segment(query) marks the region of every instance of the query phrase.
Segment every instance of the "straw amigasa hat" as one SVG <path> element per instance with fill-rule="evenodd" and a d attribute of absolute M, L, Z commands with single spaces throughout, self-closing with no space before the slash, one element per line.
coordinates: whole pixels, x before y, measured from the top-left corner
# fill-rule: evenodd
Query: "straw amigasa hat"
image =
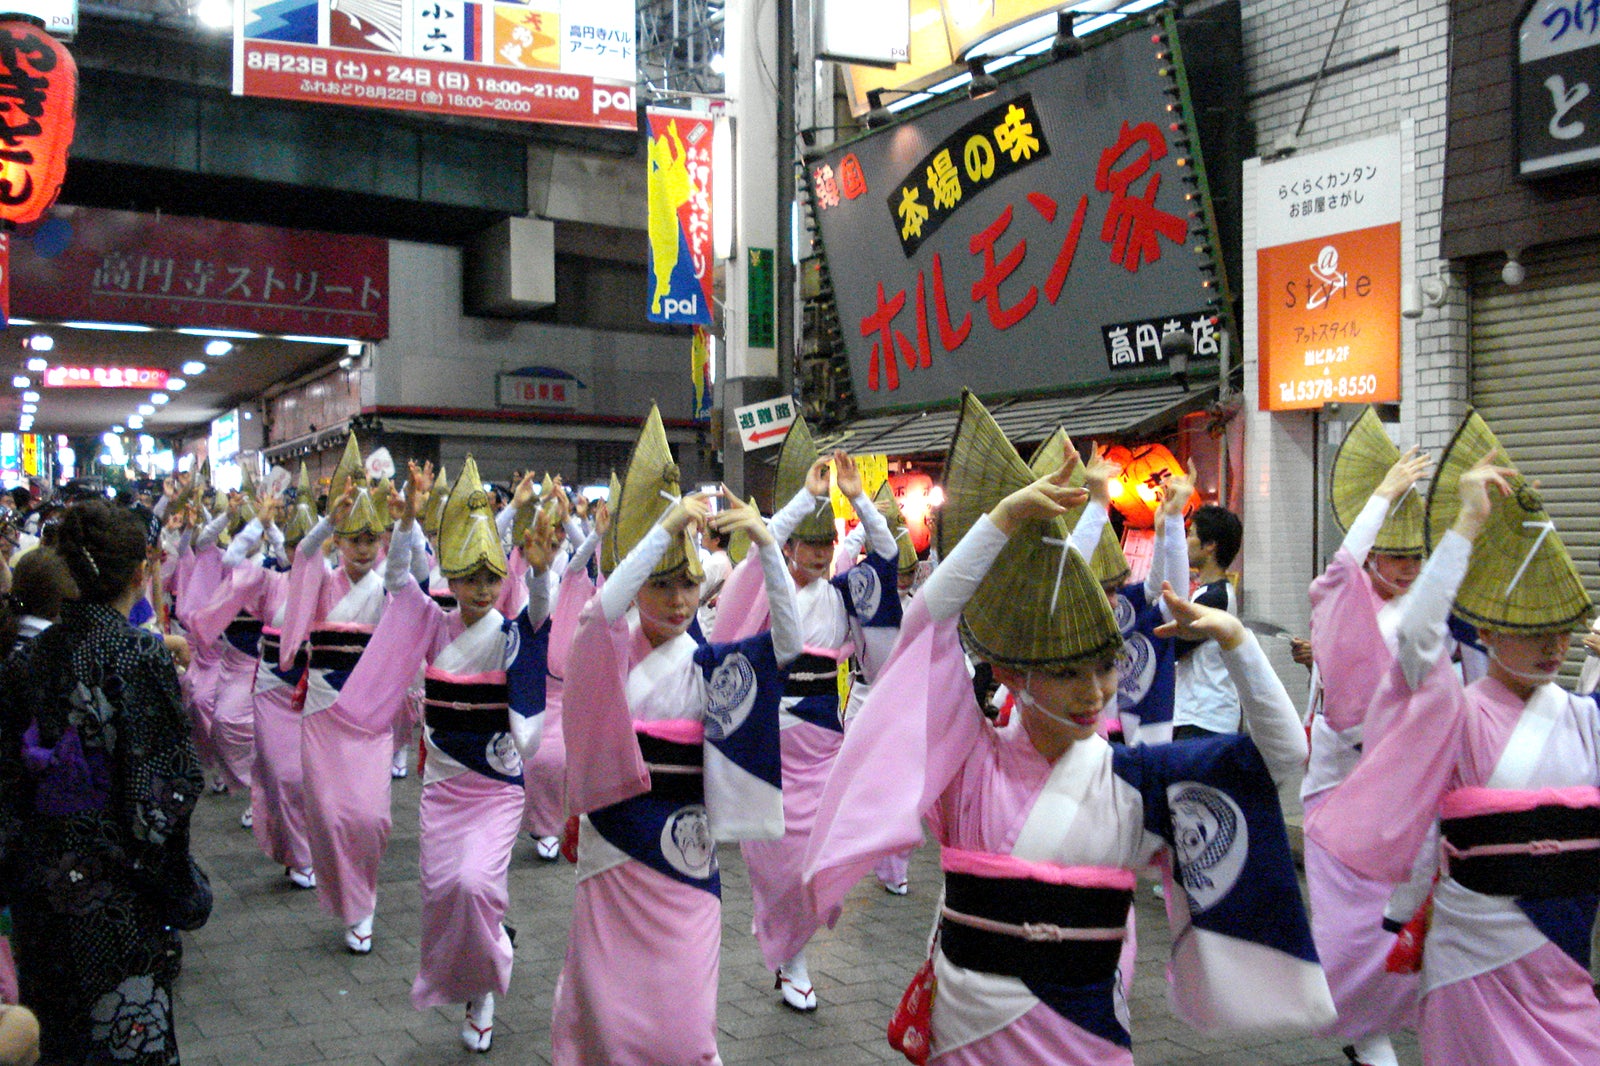
<path fill-rule="evenodd" d="M 1068 524 L 1060 518 L 1026 523 L 1010 538 L 961 614 L 960 635 L 969 652 L 992 663 L 1028 670 L 1056 671 L 1083 659 L 1116 653 L 1124 642 L 1105 596 L 1083 558 L 1070 548 Z M 960 418 L 947 461 L 945 495 L 939 528 L 940 556 L 946 558 L 976 521 L 1009 494 L 1037 480 L 985 408 L 970 392 L 963 392 Z"/>
<path fill-rule="evenodd" d="M 620 500 L 613 508 L 611 529 L 614 533 L 614 555 L 618 562 L 631 552 L 680 498 L 680 471 L 671 454 L 658 408 L 653 404 L 635 446 L 621 487 Z M 703 569 L 689 529 L 685 529 L 674 541 L 652 571 L 652 578 L 685 569 L 692 580 L 703 581 Z"/>
<path fill-rule="evenodd" d="M 1331 476 L 1331 493 L 1334 516 L 1342 532 L 1348 530 L 1394 463 L 1400 459 L 1402 453 L 1386 433 L 1373 408 L 1369 406 L 1350 429 L 1334 458 Z M 1414 486 L 1391 506 L 1372 549 L 1375 553 L 1403 556 L 1420 556 L 1424 554 L 1424 500 L 1420 491 Z"/>
<path fill-rule="evenodd" d="M 1518 473 L 1508 478 L 1514 493 L 1509 497 L 1490 490 L 1491 513 L 1472 549 L 1469 565 L 1455 601 L 1454 612 L 1476 626 L 1499 631 L 1532 633 L 1571 629 L 1583 623 L 1593 606 L 1536 489 Z M 1458 482 L 1461 474 L 1491 451 L 1499 448 L 1498 465 L 1515 466 L 1480 415 L 1471 410 L 1445 452 L 1428 496 L 1425 527 L 1430 551 L 1455 522 L 1460 506 Z"/>
<path fill-rule="evenodd" d="M 441 464 L 434 486 L 424 509 L 421 520 L 424 534 L 437 544 L 440 532 L 446 502 L 451 494 L 449 478 L 445 467 Z"/>
<path fill-rule="evenodd" d="M 494 520 L 488 494 L 483 488 L 474 459 L 468 455 L 460 475 L 450 490 L 442 515 L 439 537 L 439 569 L 446 579 L 467 577 L 481 569 L 487 569 L 501 578 L 507 574 L 507 561 Z"/>
<path fill-rule="evenodd" d="M 613 571 L 620 560 L 616 550 L 617 523 L 618 511 L 622 494 L 621 480 L 613 469 L 610 474 L 608 485 L 607 503 L 610 514 L 610 522 L 607 529 L 603 535 L 599 550 L 601 572 L 607 576 Z"/>
<path fill-rule="evenodd" d="M 257 485 L 247 465 L 243 471 L 240 493 L 242 498 L 239 507 L 230 519 L 226 532 L 230 538 L 237 535 L 246 526 L 257 517 L 256 506 Z"/>
<path fill-rule="evenodd" d="M 803 417 L 797 416 L 781 444 L 774 489 L 774 506 L 782 509 L 805 485 L 808 472 L 821 456 Z M 824 499 L 809 515 L 800 522 L 791 535 L 791 539 L 833 543 L 836 534 L 831 499 Z"/>
<path fill-rule="evenodd" d="M 1125 584 L 1132 571 L 1108 514 L 1097 544 L 1089 562 L 1091 572 L 1102 587 L 1114 583 L 1119 586 Z M 1028 464 L 1036 478 L 1050 474 L 1059 468 L 1065 457 L 1069 438 L 1064 428 L 1058 428 L 1052 436 L 1039 446 Z M 1088 503 L 1067 512 L 1062 519 L 1069 531 L 1074 527 Z M 1076 488 L 1086 485 L 1088 479 L 1081 464 L 1074 469 L 1068 483 Z"/>
<path fill-rule="evenodd" d="M 341 536 L 352 536 L 369 532 L 380 537 L 389 527 L 384 518 L 388 513 L 387 499 L 375 499 L 375 493 L 369 489 L 363 461 L 356 436 L 353 432 L 348 435 L 345 451 L 332 477 L 329 490 L 328 503 L 330 511 L 336 506 L 347 485 L 353 481 L 359 487 L 353 505 L 343 523 L 336 526 L 334 532 Z"/>
<path fill-rule="evenodd" d="M 316 521 L 314 496 L 308 471 L 303 461 L 300 467 L 298 486 L 295 499 L 288 512 L 282 531 L 286 547 L 296 545 L 309 533 Z"/>
<path fill-rule="evenodd" d="M 873 497 L 874 504 L 886 520 L 898 547 L 898 572 L 902 575 L 914 574 L 918 561 L 918 556 L 891 485 L 886 479 L 879 487 Z"/>

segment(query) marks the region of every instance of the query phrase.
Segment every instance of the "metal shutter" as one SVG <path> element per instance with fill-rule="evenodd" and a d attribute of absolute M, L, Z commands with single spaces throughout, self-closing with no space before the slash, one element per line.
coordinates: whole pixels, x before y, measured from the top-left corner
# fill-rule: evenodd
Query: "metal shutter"
<path fill-rule="evenodd" d="M 1471 371 L 1472 401 L 1524 475 L 1539 480 L 1545 503 L 1592 597 L 1600 601 L 1600 241 L 1590 240 L 1526 253 L 1522 261 L 1528 275 L 1521 286 L 1506 286 L 1500 276 L 1505 261 L 1496 256 L 1475 265 L 1472 276 Z M 1582 661 L 1582 646 L 1575 640 L 1569 668 Z"/>

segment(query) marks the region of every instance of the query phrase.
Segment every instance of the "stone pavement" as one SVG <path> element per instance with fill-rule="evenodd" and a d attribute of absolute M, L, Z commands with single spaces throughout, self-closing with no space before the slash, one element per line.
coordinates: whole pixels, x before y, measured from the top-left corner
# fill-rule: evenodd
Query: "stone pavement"
<path fill-rule="evenodd" d="M 320 910 L 313 893 L 298 891 L 261 856 L 237 820 L 246 803 L 242 796 L 206 796 L 195 817 L 195 849 L 215 888 L 216 910 L 206 929 L 186 935 L 186 953 L 176 1006 L 184 1066 L 431 1066 L 473 1060 L 458 1042 L 461 1008 L 414 1011 L 408 999 L 418 960 L 419 902 L 416 889 L 418 779 L 395 781 L 393 801 L 395 827 L 382 870 L 373 954 L 359 958 L 344 952 L 338 923 Z M 719 1023 L 722 1059 L 730 1064 L 905 1063 L 886 1043 L 883 1028 L 922 957 L 939 885 L 933 846 L 916 853 L 908 897 L 890 897 L 870 879 L 854 892 L 836 930 L 821 933 L 807 953 L 822 1007 L 815 1015 L 801 1016 L 781 1007 L 751 936 L 748 878 L 736 847 L 721 849 L 725 919 Z M 549 1063 L 551 994 L 564 952 L 574 879 L 571 865 L 538 863 L 524 838 L 513 857 L 510 923 L 519 929 L 516 965 L 509 993 L 497 1007 L 494 1047 L 478 1061 L 523 1065 Z M 1346 1061 L 1332 1040 L 1290 1039 L 1239 1042 L 1207 1040 L 1174 1019 L 1165 1002 L 1161 965 L 1169 944 L 1159 903 L 1144 885 L 1139 898 L 1140 960 L 1131 1004 L 1136 1059 L 1140 1066 L 1338 1066 Z M 1409 1038 L 1401 1049 L 1401 1063 L 1416 1066 L 1420 1057 Z"/>

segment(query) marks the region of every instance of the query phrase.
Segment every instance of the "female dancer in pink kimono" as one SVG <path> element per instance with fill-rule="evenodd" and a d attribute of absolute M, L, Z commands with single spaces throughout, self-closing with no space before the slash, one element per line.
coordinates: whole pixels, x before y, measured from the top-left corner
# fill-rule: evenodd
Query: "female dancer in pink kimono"
<path fill-rule="evenodd" d="M 382 706 L 356 686 L 345 688 L 385 608 L 384 578 L 375 568 L 387 528 L 367 488 L 359 487 L 361 464 L 353 439 L 332 485 L 332 510 L 303 539 L 292 568 L 280 650 L 279 669 L 290 670 L 302 643 L 310 642 L 301 728 L 301 749 L 307 834 L 316 873 L 319 902 L 343 922 L 346 948 L 357 955 L 371 952 L 378 869 L 390 828 L 390 767 L 394 749 L 393 728 L 403 690 Z M 323 545 L 334 536 L 339 565 L 330 568 L 323 556 Z"/>
<path fill-rule="evenodd" d="M 970 1063 L 1132 1064 L 1117 965 L 1138 870 L 1158 857 L 1175 869 L 1167 897 L 1176 932 L 1169 976 L 1178 1015 L 1208 1031 L 1312 1027 L 1332 1019 L 1332 1005 L 1311 945 L 1277 799 L 1277 785 L 1298 772 L 1306 742 L 1293 706 L 1253 639 L 1237 620 L 1163 591 L 1174 620 L 1162 634 L 1216 640 L 1241 693 L 1254 740 L 1241 734 L 1184 744 L 1110 745 L 1096 730 L 1115 687 L 1122 636 L 1103 593 L 1058 518 L 1087 495 L 1068 484 L 1078 456 L 1069 448 L 1062 468 L 1037 480 L 1013 451 L 1004 477 L 973 484 L 965 479 L 1009 445 L 982 407 L 968 396 L 951 452 L 942 537 L 958 541 L 913 600 L 889 663 L 852 726 L 825 792 L 808 858 L 807 883 L 817 912 L 835 921 L 845 893 L 878 859 L 917 838 L 922 814 L 941 843 L 946 887 L 930 963 L 918 980 L 927 1012 L 905 1033 L 891 1031 L 913 1062 Z M 963 639 L 1016 695 L 1017 715 L 1002 729 L 989 724 L 975 703 L 962 652 Z"/>
<path fill-rule="evenodd" d="M 1398 456 L 1346 531 L 1345 539 L 1325 572 L 1311 585 L 1311 643 L 1315 659 L 1310 737 L 1311 756 L 1300 794 L 1307 814 L 1312 815 L 1342 783 L 1361 754 L 1362 724 L 1372 695 L 1393 661 L 1397 621 L 1420 569 L 1423 549 L 1422 500 L 1414 487 L 1431 464 L 1415 447 L 1402 456 L 1390 444 L 1386 450 Z M 1363 875 L 1345 865 L 1314 840 L 1305 839 L 1304 856 L 1313 934 L 1340 1016 L 1327 1033 L 1346 1042 L 1345 1055 L 1361 1066 L 1399 1066 L 1390 1035 L 1416 1026 L 1419 980 L 1414 974 L 1390 972 L 1385 964 L 1397 929 L 1409 919 L 1432 882 L 1433 858 L 1424 847 L 1411 890 L 1397 894 L 1394 917 L 1386 915 L 1396 886 Z M 1384 434 L 1374 415 L 1370 424 L 1352 430 L 1350 448 L 1366 433 Z M 1359 476 L 1335 459 L 1334 478 Z"/>
<path fill-rule="evenodd" d="M 805 854 L 819 798 L 844 736 L 837 682 L 838 662 L 854 653 L 861 673 L 871 684 L 893 642 L 902 615 L 896 589 L 899 548 L 887 522 L 864 492 L 854 461 L 842 451 L 811 462 L 804 484 L 768 524 L 775 541 L 783 546 L 801 625 L 804 651 L 788 672 L 781 716 L 785 834 L 779 841 L 749 841 L 742 846 L 753 892 L 752 925 L 765 962 L 786 1005 L 803 1013 L 817 1009 L 817 997 L 807 967 L 805 947 L 822 923 L 809 909 L 801 881 Z M 747 560 L 729 579 L 720 599 L 715 641 L 746 636 L 768 624 L 759 602 L 748 595 L 755 575 Z M 839 490 L 850 499 L 867 538 L 865 561 L 830 579 L 834 550 L 834 528 L 828 476 L 829 463 L 835 464 Z M 804 423 L 798 421 L 784 445 L 787 449 Z M 806 430 L 802 446 L 815 454 Z"/>
<path fill-rule="evenodd" d="M 507 870 L 522 816 L 522 760 L 539 746 L 549 608 L 543 574 L 549 558 L 529 543 L 526 607 L 513 619 L 499 611 L 511 598 L 504 587 L 508 563 L 470 456 L 450 494 L 441 523 L 439 561 L 458 606 L 447 612 L 424 591 L 410 568 L 416 517 L 432 485 L 432 468 L 412 465 L 406 505 L 383 570 L 390 600 L 346 689 L 363 692 L 362 708 L 394 707 L 419 666 L 424 666 L 423 727 L 427 753 L 419 822 L 422 907 L 421 966 L 410 996 L 419 1011 L 453 1002 L 467 1004 L 461 1037 L 468 1050 L 487 1051 L 491 1045 L 495 995 L 507 991 L 512 965 L 512 946 L 503 922 L 508 904 Z"/>
<path fill-rule="evenodd" d="M 229 569 L 228 583 L 211 608 L 196 618 L 203 637 L 235 624 L 240 616 L 256 620 L 261 627 L 258 657 L 254 663 L 251 702 L 254 751 L 251 798 L 252 830 L 259 848 L 273 862 L 283 866 L 287 879 L 298 889 L 312 889 L 317 885 L 306 828 L 301 751 L 301 720 L 298 689 L 306 667 L 303 650 L 286 670 L 280 666 L 281 640 L 287 605 L 289 573 L 274 566 L 244 565 L 264 538 L 273 544 L 276 557 L 289 564 L 301 540 L 315 522 L 308 481 L 303 475 L 300 499 L 292 507 L 281 534 L 275 522 L 280 506 L 277 498 L 264 494 L 256 503 L 256 517 L 236 535 L 222 561 Z"/>
<path fill-rule="evenodd" d="M 718 1062 L 716 1015 L 721 926 L 720 885 L 714 848 L 719 841 L 780 836 L 782 831 L 781 771 L 777 730 L 781 669 L 800 653 L 799 629 L 782 557 L 755 508 L 724 494 L 728 508 L 710 517 L 701 497 L 676 498 L 676 468 L 671 479 L 655 480 L 676 502 L 630 549 L 628 529 L 618 531 L 618 550 L 627 554 L 585 610 L 569 659 L 566 693 L 569 805 L 580 817 L 577 888 L 565 962 L 555 990 L 552 1061 L 560 1066 L 709 1066 Z M 683 533 L 693 521 L 746 532 L 757 547 L 772 606 L 772 632 L 730 644 L 702 644 L 688 632 L 700 595 Z M 628 522 L 629 506 L 648 506 L 654 490 L 633 505 L 627 492 L 614 522 Z"/>
<path fill-rule="evenodd" d="M 1407 878 L 1413 857 L 1438 819 L 1441 863 L 1424 951 L 1418 1036 L 1426 1066 L 1465 1066 L 1537 1063 L 1543 1066 L 1600 1065 L 1600 1010 L 1588 968 L 1600 857 L 1600 715 L 1592 698 L 1572 696 L 1554 683 L 1571 636 L 1589 610 L 1588 598 L 1535 490 L 1507 466 L 1494 466 L 1493 438 L 1474 413 L 1446 454 L 1429 501 L 1429 528 L 1445 527 L 1398 617 L 1395 659 L 1367 709 L 1360 760 L 1345 782 L 1308 818 L 1307 835 L 1360 875 L 1398 885 Z M 1477 625 L 1490 656 L 1487 677 L 1465 688 L 1445 654 L 1453 598 L 1455 611 Z M 1464 434 L 1484 458 L 1461 473 Z M 1441 492 L 1458 485 L 1459 510 L 1452 516 Z"/>
<path fill-rule="evenodd" d="M 176 616 L 185 631 L 191 631 L 193 614 L 209 605 L 224 577 L 221 567 L 222 550 L 216 543 L 227 521 L 225 514 L 212 517 L 197 504 L 191 508 L 187 519 L 189 527 L 180 539 L 179 556 L 173 582 Z M 216 793 L 226 792 L 229 787 L 225 763 L 217 749 L 214 736 L 214 720 L 225 640 L 219 634 L 209 641 L 191 641 L 191 663 L 180 679 L 180 687 L 193 717 L 195 744 L 203 765 L 208 769 L 211 790 Z"/>

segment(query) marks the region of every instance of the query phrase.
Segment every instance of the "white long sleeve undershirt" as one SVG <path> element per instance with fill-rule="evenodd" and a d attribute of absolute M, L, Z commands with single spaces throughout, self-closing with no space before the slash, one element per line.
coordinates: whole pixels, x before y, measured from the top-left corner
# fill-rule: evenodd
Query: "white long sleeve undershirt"
<path fill-rule="evenodd" d="M 1408 684 L 1415 690 L 1448 646 L 1448 615 L 1470 560 L 1473 543 L 1452 528 L 1442 537 L 1405 596 L 1398 625 L 1396 659 L 1401 666 Z"/>

